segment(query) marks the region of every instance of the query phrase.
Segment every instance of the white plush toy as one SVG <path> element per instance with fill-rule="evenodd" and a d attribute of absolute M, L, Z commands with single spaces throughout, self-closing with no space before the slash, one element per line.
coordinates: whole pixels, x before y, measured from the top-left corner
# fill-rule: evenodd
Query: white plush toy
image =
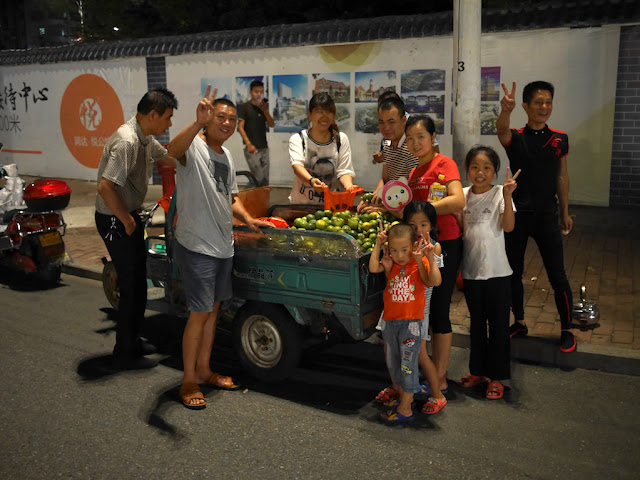
<path fill-rule="evenodd" d="M 399 179 L 390 181 L 385 184 L 382 191 L 382 201 L 385 207 L 389 210 L 399 210 L 405 207 L 412 199 L 412 193 L 408 185 L 407 179 L 404 177 L 400 177 Z"/>

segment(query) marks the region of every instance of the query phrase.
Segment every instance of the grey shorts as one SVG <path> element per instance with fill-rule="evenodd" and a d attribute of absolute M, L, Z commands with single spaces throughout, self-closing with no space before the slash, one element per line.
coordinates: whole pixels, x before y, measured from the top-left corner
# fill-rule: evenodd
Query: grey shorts
<path fill-rule="evenodd" d="M 212 312 L 215 303 L 227 300 L 232 297 L 231 275 L 233 258 L 218 258 L 188 250 L 176 241 L 175 246 L 175 257 L 178 263 L 189 310 L 193 312 Z"/>

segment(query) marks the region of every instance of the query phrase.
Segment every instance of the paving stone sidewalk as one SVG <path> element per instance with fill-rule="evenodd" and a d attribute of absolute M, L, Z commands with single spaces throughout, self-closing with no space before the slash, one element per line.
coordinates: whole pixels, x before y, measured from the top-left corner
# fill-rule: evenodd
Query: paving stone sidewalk
<path fill-rule="evenodd" d="M 591 328 L 576 327 L 573 331 L 580 344 L 633 350 L 640 355 L 640 216 L 636 210 L 617 209 L 598 207 L 572 206 L 570 210 L 574 218 L 574 228 L 571 234 L 564 238 L 566 266 L 575 301 L 579 298 L 580 285 L 585 284 L 588 299 L 596 301 L 600 311 L 600 322 Z M 93 224 L 93 206 L 95 199 L 95 182 L 68 180 L 73 192 L 65 217 L 69 226 L 64 239 L 73 262 L 66 271 L 99 278 L 102 267 L 101 258 L 108 253 Z M 523 279 L 525 292 L 525 312 L 530 336 L 556 340 L 560 333 L 560 323 L 550 285 L 535 242 L 530 240 L 525 259 L 526 268 Z M 463 293 L 456 289 L 452 298 L 451 317 L 455 333 L 468 335 L 469 317 Z M 149 188 L 146 203 L 152 203 L 161 196 L 161 186 L 154 185 Z M 284 189 L 274 189 L 277 196 L 282 198 Z"/>

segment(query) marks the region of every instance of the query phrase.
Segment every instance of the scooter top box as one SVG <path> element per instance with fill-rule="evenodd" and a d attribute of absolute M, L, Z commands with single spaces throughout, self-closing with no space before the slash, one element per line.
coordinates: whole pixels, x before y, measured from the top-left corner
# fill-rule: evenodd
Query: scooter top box
<path fill-rule="evenodd" d="M 27 186 L 24 191 L 23 198 L 27 206 L 30 210 L 40 212 L 54 210 L 60 210 L 66 208 L 69 202 L 71 193 L 71 189 L 64 181 L 48 179 L 34 182 Z"/>

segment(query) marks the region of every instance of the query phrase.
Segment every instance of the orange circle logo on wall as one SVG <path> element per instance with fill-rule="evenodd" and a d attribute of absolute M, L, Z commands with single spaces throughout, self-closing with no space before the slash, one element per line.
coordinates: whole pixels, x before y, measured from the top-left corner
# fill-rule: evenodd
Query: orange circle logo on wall
<path fill-rule="evenodd" d="M 75 159 L 85 166 L 92 168 L 98 168 L 101 155 L 105 144 L 108 139 L 124 122 L 124 113 L 119 99 L 116 93 L 109 83 L 99 76 L 91 74 L 84 74 L 78 76 L 70 82 L 63 95 L 60 110 L 60 123 L 65 143 Z"/>

